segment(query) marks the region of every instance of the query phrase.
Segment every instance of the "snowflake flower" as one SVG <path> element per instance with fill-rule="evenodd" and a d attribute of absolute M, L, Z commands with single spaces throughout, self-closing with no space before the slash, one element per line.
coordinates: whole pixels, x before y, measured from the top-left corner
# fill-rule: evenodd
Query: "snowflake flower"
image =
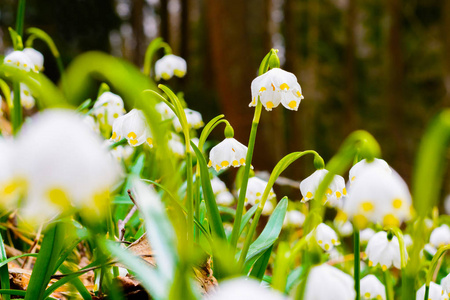
<path fill-rule="evenodd" d="M 355 298 L 354 281 L 352 277 L 336 268 L 326 264 L 320 265 L 312 268 L 307 278 L 306 287 L 304 297 L 304 299 L 311 300 L 327 300 L 331 299 L 336 300 L 354 300 Z"/>
<path fill-rule="evenodd" d="M 369 300 L 373 299 L 382 300 L 386 300 L 386 294 L 385 287 L 376 276 L 370 274 L 361 279 L 360 284 L 360 292 L 363 299 Z"/>
<path fill-rule="evenodd" d="M 135 147 L 140 145 L 146 142 L 151 148 L 153 145 L 153 141 L 152 136 L 149 129 L 143 112 L 137 109 L 132 109 L 131 111 L 124 115 L 117 118 L 113 123 L 111 140 L 116 142 L 121 140 L 122 138 L 126 138 L 129 144 Z"/>
<path fill-rule="evenodd" d="M 368 267 L 375 266 L 379 264 L 382 268 L 383 272 L 389 268 L 393 265 L 398 269 L 402 268 L 401 267 L 401 263 L 400 248 L 399 243 L 397 237 L 393 236 L 389 241 L 388 237 L 387 232 L 383 231 L 380 231 L 373 236 L 369 241 L 365 252 L 369 260 Z M 405 260 L 407 257 L 406 247 L 402 250 L 405 254 Z"/>
<path fill-rule="evenodd" d="M 185 60 L 181 57 L 170 54 L 171 55 L 166 55 L 160 59 L 156 62 L 155 67 L 156 79 L 159 80 L 162 78 L 165 80 L 169 80 L 171 78 L 175 75 L 175 76 L 180 78 L 185 76 L 187 69 L 187 65 Z"/>
<path fill-rule="evenodd" d="M 232 165 L 234 167 L 238 167 L 245 164 L 246 157 L 247 153 L 247 147 L 242 144 L 233 138 L 226 138 L 210 150 L 210 160 L 208 164 L 209 168 L 210 167 L 214 166 L 217 172 L 223 168 L 226 168 Z"/>
<path fill-rule="evenodd" d="M 311 175 L 305 179 L 300 183 L 300 190 L 303 197 L 301 201 L 306 202 L 314 198 L 317 190 L 320 184 L 328 172 L 328 170 L 324 169 L 317 170 Z M 347 193 L 345 186 L 345 181 L 342 176 L 335 175 L 332 181 L 329 186 L 326 190 L 323 202 L 332 201 L 336 202 L 338 200 L 343 196 L 345 196 Z"/>
<path fill-rule="evenodd" d="M 120 96 L 110 92 L 105 92 L 99 96 L 94 105 L 93 109 L 93 113 L 96 117 L 100 124 L 107 124 L 110 126 L 112 126 L 115 120 L 121 116 L 125 114 L 124 104 L 123 100 Z"/>

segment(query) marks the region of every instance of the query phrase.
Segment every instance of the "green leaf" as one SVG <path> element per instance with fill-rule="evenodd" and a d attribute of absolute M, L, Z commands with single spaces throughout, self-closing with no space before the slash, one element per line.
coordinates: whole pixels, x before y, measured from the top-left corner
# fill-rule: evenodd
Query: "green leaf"
<path fill-rule="evenodd" d="M 264 275 L 270 258 L 272 251 L 273 246 L 274 245 L 270 246 L 256 262 L 253 267 L 251 272 L 250 275 L 251 276 L 260 281 L 261 281 Z"/>
<path fill-rule="evenodd" d="M 223 240 L 226 240 L 226 237 L 222 221 L 212 188 L 208 170 L 205 159 L 203 155 L 199 149 L 191 141 L 191 145 L 197 157 L 199 168 L 200 166 L 200 172 L 202 185 L 202 189 L 207 210 L 209 225 L 210 223 L 213 238 L 217 237 Z"/>
<path fill-rule="evenodd" d="M 2 289 L 9 289 L 10 287 L 8 265 L 6 264 L 0 268 L 0 284 Z M 7 257 L 4 245 L 2 236 L 0 234 L 0 262 L 7 260 Z M 9 300 L 10 296 L 9 295 L 5 295 L 2 300 Z"/>
<path fill-rule="evenodd" d="M 288 201 L 287 197 L 284 197 L 278 204 L 269 220 L 260 236 L 251 244 L 245 261 L 246 265 L 250 262 L 256 257 L 262 255 L 268 248 L 272 246 L 277 239 L 281 231 L 286 212 L 287 211 Z"/>
<path fill-rule="evenodd" d="M 19 258 L 26 257 L 38 257 L 38 254 L 36 253 L 26 253 L 24 254 L 12 257 L 8 259 L 4 260 L 0 262 L 0 267 L 2 267 L 8 264 L 8 263 L 13 261 Z"/>
<path fill-rule="evenodd" d="M 247 211 L 244 215 L 242 219 L 241 227 L 240 229 L 240 233 L 238 234 L 242 234 L 243 231 L 250 220 L 252 216 L 253 216 L 256 211 L 258 207 L 258 205 L 255 205 Z"/>
<path fill-rule="evenodd" d="M 92 101 L 91 99 L 88 99 L 82 103 L 78 106 L 76 110 L 77 112 L 81 112 L 85 109 L 89 107 L 91 105 Z"/>
<path fill-rule="evenodd" d="M 46 289 L 45 293 L 43 298 L 45 299 L 54 292 L 60 287 L 67 283 L 71 283 L 78 291 L 83 299 L 86 300 L 91 300 L 92 298 L 88 290 L 87 289 L 78 277 L 84 273 L 82 272 L 78 272 L 66 276 L 54 283 Z M 63 265 L 60 266 L 60 270 L 64 273 L 69 273 L 71 270 L 67 267 Z M 85 268 L 85 272 L 88 272 L 90 268 L 86 267 Z M 79 271 L 83 271 L 83 268 L 82 270 Z"/>
<path fill-rule="evenodd" d="M 27 292 L 22 290 L 8 289 L 0 289 L 0 294 L 5 295 L 12 295 L 21 296 L 25 296 Z"/>

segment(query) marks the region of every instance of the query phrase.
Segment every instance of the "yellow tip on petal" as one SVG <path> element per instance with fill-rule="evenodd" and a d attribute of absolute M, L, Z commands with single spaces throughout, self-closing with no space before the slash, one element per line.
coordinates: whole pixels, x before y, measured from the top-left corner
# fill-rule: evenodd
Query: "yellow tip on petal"
<path fill-rule="evenodd" d="M 219 171 L 221 168 L 219 165 L 216 165 L 216 171 Z"/>
<path fill-rule="evenodd" d="M 312 198 L 313 196 L 314 195 L 310 192 L 307 192 L 306 197 L 307 198 Z"/>
<path fill-rule="evenodd" d="M 343 188 L 343 195 L 347 195 L 347 193 L 346 188 Z"/>
<path fill-rule="evenodd" d="M 330 249 L 330 245 L 329 244 L 325 244 L 324 246 L 325 250 L 329 250 Z"/>
<path fill-rule="evenodd" d="M 147 142 L 149 145 L 153 145 L 153 141 L 152 138 L 147 138 Z"/>
<path fill-rule="evenodd" d="M 340 198 L 342 196 L 340 192 L 339 191 L 335 191 L 337 192 L 335 193 L 337 198 Z"/>
<path fill-rule="evenodd" d="M 111 137 L 111 139 L 115 140 L 117 137 L 117 133 L 115 132 L 114 131 Z"/>
<path fill-rule="evenodd" d="M 367 201 L 361 203 L 361 207 L 364 212 L 369 212 L 373 210 L 374 208 L 374 206 L 371 202 Z"/>
<path fill-rule="evenodd" d="M 209 160 L 208 165 L 208 167 L 211 167 L 212 166 L 212 162 L 213 161 Z"/>
<path fill-rule="evenodd" d="M 132 132 L 128 133 L 127 137 L 132 139 L 136 139 L 137 137 L 136 133 Z"/>
<path fill-rule="evenodd" d="M 369 260 L 368 265 L 370 267 L 374 266 L 373 265 L 373 262 Z"/>
<path fill-rule="evenodd" d="M 130 139 L 129 142 L 133 147 L 135 145 L 139 142 L 135 139 Z"/>
<path fill-rule="evenodd" d="M 221 165 L 223 166 L 221 167 L 225 167 L 229 166 L 229 162 L 227 161 L 222 161 Z"/>
<path fill-rule="evenodd" d="M 401 208 L 402 204 L 402 200 L 397 198 L 398 199 L 394 199 L 392 203 L 393 207 L 397 209 Z"/>
<path fill-rule="evenodd" d="M 383 224 L 386 226 L 390 226 L 399 227 L 400 223 L 398 219 L 392 214 L 388 214 L 384 216 L 383 220 Z"/>
<path fill-rule="evenodd" d="M 382 271 L 386 271 L 387 270 L 387 266 L 385 265 L 382 266 Z"/>
<path fill-rule="evenodd" d="M 280 89 L 283 90 L 287 90 L 285 91 L 289 90 L 290 87 L 285 83 L 284 83 L 280 85 Z"/>
<path fill-rule="evenodd" d="M 243 158 L 241 158 L 239 162 L 240 162 L 241 165 L 245 164 L 245 159 Z"/>
<path fill-rule="evenodd" d="M 239 165 L 239 162 L 237 160 L 233 160 L 232 164 L 234 165 L 232 166 L 236 166 L 235 167 Z"/>
<path fill-rule="evenodd" d="M 267 109 L 271 109 L 275 106 L 274 105 L 272 101 L 268 101 L 266 104 L 266 107 Z"/>
<path fill-rule="evenodd" d="M 265 87 L 261 87 L 259 91 L 260 93 L 267 90 L 266 89 Z"/>
<path fill-rule="evenodd" d="M 290 101 L 288 105 L 290 108 L 295 109 L 297 105 L 297 102 L 295 101 Z"/>

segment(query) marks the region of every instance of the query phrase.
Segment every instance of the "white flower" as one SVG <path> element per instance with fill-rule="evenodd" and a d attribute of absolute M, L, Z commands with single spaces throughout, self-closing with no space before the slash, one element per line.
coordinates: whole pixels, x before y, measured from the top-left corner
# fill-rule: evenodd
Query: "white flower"
<path fill-rule="evenodd" d="M 228 191 L 225 191 L 220 193 L 215 197 L 217 204 L 225 206 L 229 206 L 233 204 L 235 200 L 234 196 Z"/>
<path fill-rule="evenodd" d="M 271 215 L 273 212 L 275 208 L 274 204 L 270 201 L 266 201 L 266 202 L 261 213 L 263 214 L 261 215 L 267 216 Z"/>
<path fill-rule="evenodd" d="M 94 132 L 98 134 L 100 134 L 99 126 L 98 125 L 93 117 L 89 115 L 85 115 L 83 118 L 83 122 Z M 112 142 L 111 143 L 112 145 Z"/>
<path fill-rule="evenodd" d="M 317 190 L 320 184 L 328 172 L 328 170 L 324 169 L 317 170 L 311 175 L 305 179 L 300 183 L 300 190 L 303 197 L 301 201 L 306 202 L 314 198 Z M 346 195 L 347 193 L 345 186 L 345 181 L 342 176 L 335 175 L 332 181 L 329 186 L 326 190 L 323 202 L 330 201 L 335 201 L 341 199 L 341 197 Z"/>
<path fill-rule="evenodd" d="M 369 241 L 365 252 L 369 260 L 368 267 L 375 266 L 379 264 L 382 268 L 383 272 L 389 268 L 393 265 L 400 270 L 401 265 L 400 246 L 397 237 L 393 236 L 391 240 L 388 241 L 387 232 L 383 231 L 380 231 L 373 236 Z M 405 246 L 403 250 L 405 255 L 405 259 L 407 259 L 407 252 Z"/>
<path fill-rule="evenodd" d="M 26 185 L 26 181 L 20 176 L 16 176 L 17 168 L 14 163 L 14 161 L 16 150 L 16 145 L 12 139 L 8 140 L 0 136 L 0 197 L 1 201 L 0 203 L 2 207 L 6 207 L 8 209 L 12 209 L 16 208 L 17 200 L 23 195 Z"/>
<path fill-rule="evenodd" d="M 113 158 L 119 162 L 123 160 L 125 161 L 129 158 L 130 158 L 134 151 L 134 148 L 128 145 L 119 145 L 112 149 L 109 148 L 114 142 L 110 140 L 106 140 L 103 144 L 109 151 Z"/>
<path fill-rule="evenodd" d="M 252 81 L 251 85 L 252 101 L 248 106 L 256 106 L 259 96 L 259 99 L 264 107 L 269 111 L 281 104 L 288 109 L 296 111 L 303 97 L 301 88 L 295 75 L 279 68 L 274 68 L 269 71 L 259 76 Z"/>
<path fill-rule="evenodd" d="M 374 167 L 386 172 L 387 174 L 391 174 L 392 173 L 392 169 L 390 167 L 387 163 L 387 162 L 382 159 L 378 159 L 376 157 L 373 161 L 369 162 L 365 159 L 362 160 L 357 163 L 350 169 L 349 174 L 350 181 L 351 183 L 362 173 L 368 168 Z"/>
<path fill-rule="evenodd" d="M 336 268 L 326 264 L 320 265 L 312 268 L 307 278 L 306 287 L 304 297 L 305 300 L 327 300 L 331 299 L 336 300 L 354 300 L 356 294 L 354 290 L 354 281 L 352 277 Z"/>
<path fill-rule="evenodd" d="M 124 103 L 120 96 L 110 92 L 105 92 L 99 96 L 94 105 L 93 109 L 93 113 L 96 117 L 99 120 L 100 124 L 107 124 L 110 126 L 112 126 L 115 120 L 121 116 L 125 114 Z"/>
<path fill-rule="evenodd" d="M 35 100 L 31 93 L 30 89 L 29 88 L 26 84 L 22 83 L 20 83 L 20 98 L 21 104 L 24 108 L 29 109 L 33 108 L 35 105 Z M 12 91 L 11 94 L 11 98 L 13 102 L 14 97 L 14 93 Z"/>
<path fill-rule="evenodd" d="M 29 47 L 25 48 L 24 47 L 23 51 L 30 59 L 33 63 L 33 70 L 36 72 L 41 71 L 43 70 L 44 62 L 44 56 L 38 51 L 33 48 L 27 48 Z"/>
<path fill-rule="evenodd" d="M 210 160 L 208 164 L 209 168 L 210 167 L 214 166 L 217 172 L 223 168 L 226 168 L 230 166 L 237 167 L 245 164 L 246 157 L 247 153 L 247 147 L 242 144 L 233 138 L 226 138 L 210 150 Z"/>
<path fill-rule="evenodd" d="M 360 242 L 362 243 L 366 243 L 375 235 L 375 231 L 371 228 L 367 228 L 361 231 L 360 232 Z"/>
<path fill-rule="evenodd" d="M 411 246 L 412 246 L 413 242 L 413 241 L 410 235 L 409 234 L 405 234 L 403 237 L 405 246 L 407 248 Z"/>
<path fill-rule="evenodd" d="M 175 115 L 175 114 L 169 106 L 164 102 L 159 102 L 161 103 L 156 104 L 155 109 L 160 113 L 163 120 L 170 119 L 176 116 Z"/>
<path fill-rule="evenodd" d="M 128 113 L 119 117 L 114 121 L 112 129 L 113 133 L 112 134 L 111 139 L 116 142 L 121 140 L 122 138 L 126 138 L 129 144 L 135 147 L 147 142 L 148 145 L 152 147 L 153 145 L 153 140 L 143 112 L 137 109 L 133 109 Z"/>
<path fill-rule="evenodd" d="M 185 155 L 185 146 L 180 137 L 175 133 L 170 133 L 169 135 L 168 146 L 174 155 L 180 158 L 183 158 Z"/>
<path fill-rule="evenodd" d="M 250 204 L 251 205 L 259 204 L 260 201 L 264 191 L 268 183 L 268 182 L 265 181 L 257 177 L 251 177 L 250 179 L 249 177 L 245 198 L 245 202 Z M 271 189 L 268 196 L 268 200 L 277 196 L 275 194 L 272 187 Z M 268 205 L 266 204 L 270 201 L 266 201 L 265 205 Z M 238 192 L 239 193 L 240 189 Z"/>
<path fill-rule="evenodd" d="M 109 188 L 115 183 L 120 169 L 116 163 L 107 153 L 102 145 L 102 139 L 90 130 L 83 122 L 80 116 L 71 111 L 65 110 L 48 110 L 36 116 L 24 125 L 17 139 L 16 160 L 17 174 L 27 182 L 27 193 L 23 202 L 24 206 L 22 211 L 26 220 L 31 223 L 45 221 L 71 205 L 88 213 L 99 215 L 103 214 L 109 198 Z"/>
<path fill-rule="evenodd" d="M 334 246 L 336 246 L 340 245 L 340 242 L 336 233 L 332 228 L 327 225 L 323 223 L 321 223 L 313 230 L 314 237 L 318 244 L 323 250 L 328 251 L 332 250 Z"/>
<path fill-rule="evenodd" d="M 259 281 L 245 277 L 236 278 L 227 280 L 219 283 L 217 290 L 205 295 L 203 299 L 208 300 L 231 300 L 229 299 L 238 300 L 288 300 L 282 294 L 267 287 L 262 286 Z"/>
<path fill-rule="evenodd" d="M 337 230 L 341 236 L 345 237 L 351 235 L 353 232 L 353 227 L 350 221 L 343 222 L 335 219 L 333 222 L 334 225 Z"/>
<path fill-rule="evenodd" d="M 186 115 L 187 122 L 190 128 L 197 129 L 203 127 L 204 125 L 201 114 L 199 112 L 186 108 L 185 107 L 184 111 Z M 182 128 L 180 121 L 176 116 L 173 120 L 173 125 L 176 131 L 179 132 L 183 129 Z"/>
<path fill-rule="evenodd" d="M 448 275 L 441 280 L 440 284 L 445 293 L 450 297 L 450 274 Z"/>
<path fill-rule="evenodd" d="M 410 194 L 407 185 L 395 171 L 390 174 L 379 168 L 367 168 L 366 171 L 362 172 L 353 183 L 348 196 L 344 204 L 343 210 L 358 228 L 362 229 L 366 227 L 370 222 L 382 224 L 384 226 L 399 226 L 403 221 L 408 220 L 411 216 L 412 203 Z"/>
<path fill-rule="evenodd" d="M 283 227 L 290 227 L 290 226 L 298 228 L 302 227 L 306 217 L 305 216 L 304 214 L 297 210 L 290 210 L 286 212 L 286 215 L 283 223 Z"/>
<path fill-rule="evenodd" d="M 448 300 L 448 297 L 444 292 L 443 288 L 439 285 L 433 282 L 430 282 L 428 300 Z M 416 300 L 423 300 L 425 296 L 425 288 L 426 290 L 425 284 L 417 291 L 416 296 Z"/>
<path fill-rule="evenodd" d="M 450 244 L 450 228 L 445 224 L 439 227 L 435 228 L 432 232 L 430 236 L 430 244 L 437 248 Z"/>
<path fill-rule="evenodd" d="M 371 274 L 370 274 L 361 279 L 360 284 L 360 292 L 363 299 L 369 300 L 374 299 L 381 300 L 385 300 L 386 298 L 385 286 L 379 281 L 377 277 Z"/>
<path fill-rule="evenodd" d="M 218 177 L 214 177 L 211 181 L 211 183 L 214 195 L 215 195 L 216 201 L 219 205 L 223 205 L 227 206 L 231 205 L 234 201 L 234 197 L 233 196 L 229 191 L 224 182 L 219 179 Z"/>
<path fill-rule="evenodd" d="M 155 65 L 156 80 L 160 80 L 162 78 L 165 80 L 169 80 L 174 75 L 180 78 L 185 76 L 187 69 L 187 65 L 185 60 L 181 57 L 170 54 L 171 55 L 166 55 L 157 61 Z"/>
<path fill-rule="evenodd" d="M 430 256 L 434 256 L 437 252 L 437 249 L 432 245 L 428 243 L 427 245 L 426 243 L 422 251 L 422 256 L 424 251 L 428 253 Z"/>
<path fill-rule="evenodd" d="M 33 62 L 28 55 L 27 55 L 22 51 L 14 51 L 4 57 L 4 64 L 10 66 L 12 66 L 18 68 L 22 70 L 29 71 L 34 67 L 34 63 Z"/>

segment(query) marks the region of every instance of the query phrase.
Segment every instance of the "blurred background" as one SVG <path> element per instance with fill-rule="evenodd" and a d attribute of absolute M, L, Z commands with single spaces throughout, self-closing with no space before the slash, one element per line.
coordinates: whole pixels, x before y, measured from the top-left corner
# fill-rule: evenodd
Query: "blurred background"
<path fill-rule="evenodd" d="M 247 144 L 254 109 L 249 107 L 251 82 L 256 76 L 260 61 L 272 47 L 278 49 L 283 69 L 294 73 L 302 87 L 304 99 L 297 112 L 289 111 L 280 106 L 271 112 L 264 111 L 258 131 L 254 162 L 255 169 L 271 171 L 276 162 L 289 152 L 312 149 L 317 151 L 327 160 L 335 153 L 347 135 L 356 129 L 365 129 L 374 135 L 382 147 L 383 156 L 409 183 L 418 144 L 427 124 L 435 113 L 450 103 L 450 0 L 433 0 L 221 0 L 26 0 L 25 27 L 37 27 L 47 32 L 54 40 L 62 55 L 66 67 L 75 56 L 89 50 L 100 50 L 131 61 L 141 69 L 146 48 L 154 37 L 161 37 L 171 45 L 174 53 L 186 59 L 188 64 L 188 75 L 182 79 L 173 79 L 167 83 L 177 91 L 183 91 L 189 107 L 202 113 L 205 123 L 222 112 L 235 128 L 235 136 L 241 143 Z M 14 27 L 18 0 L 0 0 L 0 54 L 12 47 L 7 28 Z M 59 77 L 56 64 L 46 46 L 37 40 L 34 47 L 45 55 L 45 74 L 57 83 Z M 313 171 L 313 164 L 307 160 L 301 160 L 282 175 L 300 181 Z M 217 128 L 213 136 L 217 140 L 223 140 L 222 130 Z"/>

